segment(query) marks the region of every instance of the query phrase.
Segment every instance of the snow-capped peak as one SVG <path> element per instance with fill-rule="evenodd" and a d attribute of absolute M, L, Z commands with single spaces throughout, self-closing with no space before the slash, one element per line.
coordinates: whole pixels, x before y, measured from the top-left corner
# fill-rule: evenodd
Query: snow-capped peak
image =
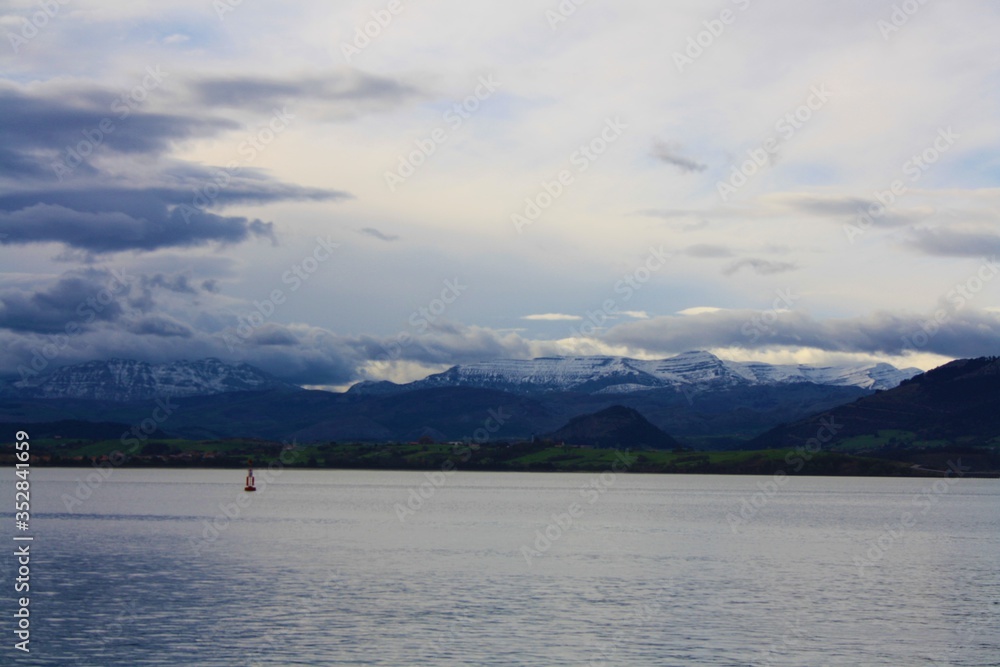
<path fill-rule="evenodd" d="M 117 401 L 134 401 L 162 397 L 177 397 L 214 394 L 237 391 L 258 391 L 277 388 L 297 388 L 275 378 L 252 366 L 244 363 L 232 365 L 215 358 L 209 358 L 193 361 L 183 360 L 160 364 L 153 364 L 135 360 L 113 359 L 105 361 L 92 361 L 60 368 L 48 374 L 30 378 L 14 383 L 14 387 L 21 396 L 37 398 L 72 398 Z"/>
<path fill-rule="evenodd" d="M 435 387 L 468 386 L 526 393 L 557 391 L 593 393 L 628 393 L 666 387 L 699 389 L 801 383 L 836 386 L 854 386 L 866 389 L 889 389 L 922 371 L 914 368 L 900 370 L 888 364 L 880 363 L 820 367 L 811 365 L 774 365 L 761 362 L 743 362 L 725 361 L 706 351 L 691 351 L 663 360 L 644 360 L 606 356 L 550 357 L 522 360 L 505 359 L 458 366 L 409 385 L 408 389 Z"/>

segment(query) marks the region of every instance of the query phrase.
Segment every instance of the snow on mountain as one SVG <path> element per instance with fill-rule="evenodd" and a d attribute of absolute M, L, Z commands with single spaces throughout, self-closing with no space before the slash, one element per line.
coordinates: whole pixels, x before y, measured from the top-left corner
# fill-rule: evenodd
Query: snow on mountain
<path fill-rule="evenodd" d="M 845 366 L 773 365 L 760 362 L 743 362 L 725 361 L 708 352 L 694 351 L 663 360 L 640 360 L 618 357 L 591 356 L 587 357 L 549 357 L 530 360 L 499 360 L 454 367 L 444 372 L 407 385 L 406 389 L 467 386 L 526 393 L 557 391 L 591 393 L 629 393 L 659 388 L 672 388 L 683 390 L 723 389 L 727 387 L 803 383 L 836 386 L 854 386 L 871 390 L 891 388 L 922 371 L 914 368 L 900 370 L 888 364 L 878 363 Z M 365 391 L 364 386 L 357 386 L 357 391 Z"/>
<path fill-rule="evenodd" d="M 178 397 L 215 394 L 237 391 L 258 391 L 278 388 L 299 389 L 281 381 L 248 364 L 231 365 L 213 358 L 194 361 L 179 361 L 161 364 L 152 364 L 140 361 L 115 359 L 104 361 L 95 361 L 59 368 L 49 374 L 16 382 L 13 386 L 19 396 L 35 398 L 73 398 L 127 402 L 163 397 Z"/>

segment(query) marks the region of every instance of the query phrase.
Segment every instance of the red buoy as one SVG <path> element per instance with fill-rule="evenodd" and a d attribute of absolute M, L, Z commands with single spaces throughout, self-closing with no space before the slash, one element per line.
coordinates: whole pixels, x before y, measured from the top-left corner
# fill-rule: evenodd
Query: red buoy
<path fill-rule="evenodd" d="M 251 492 L 256 490 L 255 485 L 255 481 L 253 473 L 252 464 L 252 460 L 248 460 L 248 473 L 246 479 L 245 491 Z"/>

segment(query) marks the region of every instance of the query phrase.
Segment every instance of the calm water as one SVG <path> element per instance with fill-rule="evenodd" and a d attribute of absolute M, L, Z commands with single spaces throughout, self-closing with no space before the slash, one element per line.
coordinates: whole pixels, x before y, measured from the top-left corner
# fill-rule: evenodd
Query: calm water
<path fill-rule="evenodd" d="M 117 470 L 70 512 L 64 505 L 88 470 L 36 469 L 31 472 L 35 539 L 31 564 L 32 653 L 27 659 L 11 650 L 14 563 L 3 558 L 4 640 L 0 663 L 31 665 L 459 665 L 1000 665 L 1000 481 L 960 479 L 952 485 L 926 480 L 793 478 L 769 498 L 759 491 L 765 477 L 594 475 L 457 473 L 402 522 L 396 512 L 427 479 L 423 473 L 284 471 L 253 494 L 243 493 L 241 471 Z M 12 471 L 5 471 L 0 489 L 3 506 L 13 506 Z M 12 513 L 5 513 L 3 524 L 12 537 Z M 747 522 L 735 527 L 742 506 Z"/>

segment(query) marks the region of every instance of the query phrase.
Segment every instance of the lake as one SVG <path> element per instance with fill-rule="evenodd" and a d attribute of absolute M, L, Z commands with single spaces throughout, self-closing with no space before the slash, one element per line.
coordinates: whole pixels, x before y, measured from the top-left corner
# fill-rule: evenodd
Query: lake
<path fill-rule="evenodd" d="M 86 486 L 89 469 L 32 469 L 31 655 L 13 650 L 14 557 L 2 559 L 6 605 L 3 665 L 748 665 L 1000 665 L 1000 480 L 789 477 L 778 484 L 772 477 L 594 474 L 434 473 L 355 471 L 257 471 L 258 492 L 244 493 L 242 470 L 118 470 Z M 13 472 L 8 470 L 0 487 L 5 509 L 14 509 Z M 7 541 L 14 535 L 12 511 L 6 511 Z"/>

